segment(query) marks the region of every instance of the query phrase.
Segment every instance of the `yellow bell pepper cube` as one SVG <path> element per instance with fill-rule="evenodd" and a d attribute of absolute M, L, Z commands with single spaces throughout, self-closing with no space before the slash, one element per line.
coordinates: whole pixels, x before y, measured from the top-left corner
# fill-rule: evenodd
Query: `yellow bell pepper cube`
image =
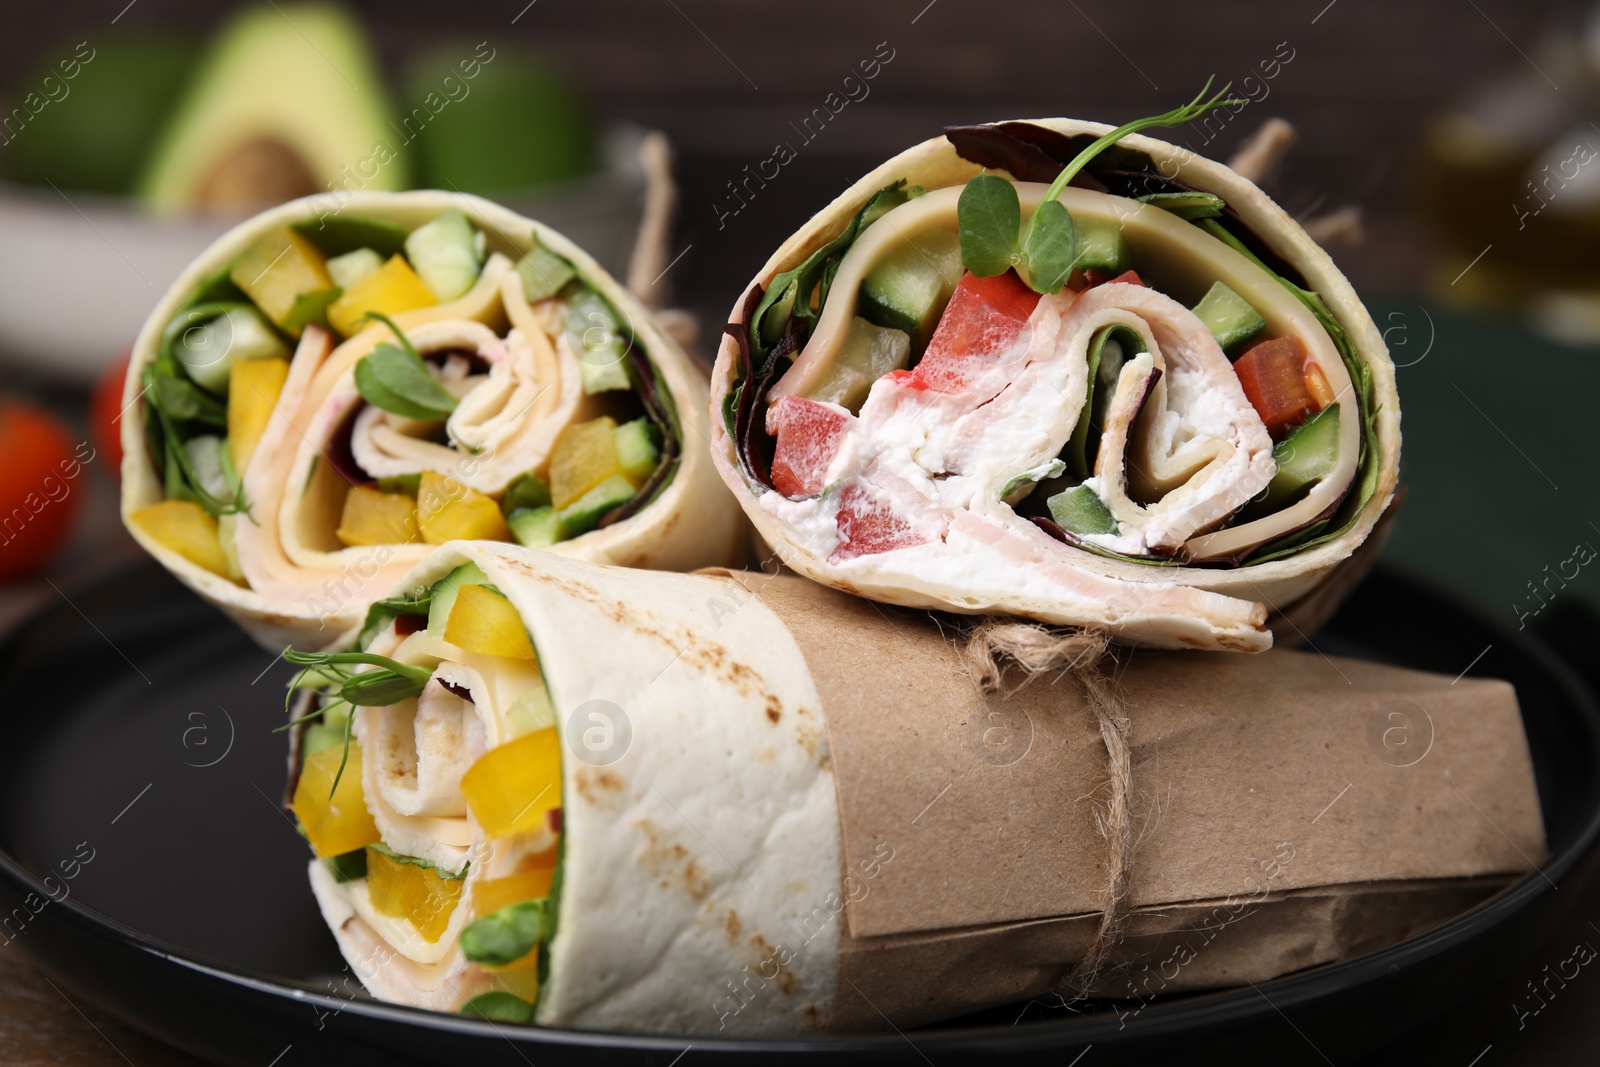
<path fill-rule="evenodd" d="M 519 659 L 536 662 L 536 654 L 520 616 L 507 598 L 479 584 L 462 585 L 446 622 L 444 639 L 467 651 L 485 655 Z"/>
<path fill-rule="evenodd" d="M 462 777 L 461 788 L 468 806 L 488 837 L 494 839 L 540 828 L 545 825 L 549 811 L 562 806 L 560 741 L 556 727 L 548 727 L 491 749 L 478 759 Z"/>
<path fill-rule="evenodd" d="M 347 764 L 335 790 L 334 783 L 343 755 L 342 746 L 321 749 L 306 755 L 291 806 L 318 857 L 329 857 L 351 852 L 381 840 L 372 816 L 365 804 L 362 789 L 362 756 L 359 744 L 352 739 Z"/>
<path fill-rule="evenodd" d="M 301 235 L 286 227 L 280 227 L 262 236 L 235 264 L 230 272 L 230 278 L 260 309 L 275 324 L 297 338 L 303 329 L 303 324 L 292 324 L 291 317 L 300 298 L 325 294 L 335 286 L 325 266 L 325 258 L 315 245 Z"/>
<path fill-rule="evenodd" d="M 580 498 L 591 489 L 613 475 L 626 475 L 616 445 L 616 422 L 610 417 L 603 417 L 563 428 L 553 445 L 549 467 L 552 505 L 559 511 Z"/>
<path fill-rule="evenodd" d="M 532 1003 L 536 1003 L 540 986 L 537 967 L 538 952 L 537 947 L 523 960 L 501 969 L 485 968 L 496 972 L 496 987 Z"/>
<path fill-rule="evenodd" d="M 392 316 L 401 312 L 436 305 L 436 296 L 414 271 L 404 257 L 397 253 L 375 272 L 358 283 L 332 303 L 328 309 L 328 319 L 333 328 L 348 337 L 369 325 L 365 317 L 370 311 Z"/>
<path fill-rule="evenodd" d="M 236 469 L 242 477 L 268 423 L 283 389 L 289 370 L 289 360 L 270 357 L 250 360 L 236 360 L 230 369 L 227 408 L 228 443 Z"/>
<path fill-rule="evenodd" d="M 229 577 L 229 561 L 221 545 L 217 520 L 192 501 L 164 500 L 130 513 L 129 521 L 158 543 L 193 563 L 222 577 Z"/>
<path fill-rule="evenodd" d="M 423 861 L 398 855 L 380 845 L 368 845 L 367 850 L 367 887 L 373 908 L 380 914 L 407 919 L 429 943 L 436 943 L 447 928 L 461 896 L 465 875 L 443 876 L 434 866 Z"/>
<path fill-rule="evenodd" d="M 359 546 L 419 542 L 420 538 L 415 499 L 403 493 L 386 493 L 369 486 L 353 486 L 347 494 L 336 536 L 346 546 Z"/>
<path fill-rule="evenodd" d="M 548 897 L 552 881 L 557 850 L 553 848 L 530 858 L 533 862 L 524 861 L 526 867 L 507 877 L 480 880 L 474 887 L 472 899 L 474 914 L 480 917 L 490 915 L 511 904 Z"/>
<path fill-rule="evenodd" d="M 449 477 L 425 470 L 421 476 L 417 498 L 419 531 L 424 542 L 437 545 L 453 540 L 489 540 L 510 541 L 511 537 L 497 502 Z"/>

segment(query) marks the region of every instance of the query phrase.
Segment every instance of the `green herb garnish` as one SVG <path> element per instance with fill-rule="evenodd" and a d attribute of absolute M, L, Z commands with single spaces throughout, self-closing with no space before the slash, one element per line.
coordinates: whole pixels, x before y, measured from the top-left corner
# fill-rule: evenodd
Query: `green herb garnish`
<path fill-rule="evenodd" d="M 387 706 L 419 696 L 433 673 L 428 669 L 401 663 L 383 656 L 363 652 L 309 653 L 286 650 L 283 655 L 284 661 L 304 667 L 291 684 L 285 708 L 297 688 L 321 688 L 326 696 L 337 694 L 337 698 L 308 714 L 290 721 L 281 730 L 321 717 L 339 704 L 348 704 L 351 708 Z M 348 762 L 354 715 L 346 719 L 343 754 L 329 794 L 332 799 Z M 359 672 L 349 669 L 357 665 L 371 666 L 378 669 Z"/>
<path fill-rule="evenodd" d="M 1026 226 L 1020 226 L 1020 205 L 1014 183 L 995 175 L 983 174 L 969 180 L 957 204 L 963 265 L 978 277 L 991 277 L 1015 267 L 1035 291 L 1047 294 L 1057 292 L 1069 279 L 1078 259 L 1077 240 L 1070 215 L 1058 199 L 1064 189 L 1092 159 L 1127 135 L 1146 129 L 1182 125 L 1217 107 L 1243 103 L 1226 97 L 1229 85 L 1207 99 L 1213 78 L 1190 103 L 1169 112 L 1128 122 L 1095 140 L 1061 170 Z"/>
<path fill-rule="evenodd" d="M 458 939 L 464 957 L 475 963 L 497 966 L 506 966 L 523 958 L 540 943 L 545 921 L 545 899 L 535 899 L 511 904 L 489 915 L 477 919 L 463 929 Z"/>
<path fill-rule="evenodd" d="M 388 316 L 370 311 L 365 319 L 381 321 L 389 327 L 399 341 L 399 346 L 383 342 L 355 365 L 354 378 L 358 391 L 367 402 L 386 411 L 410 418 L 432 420 L 444 419 L 455 410 L 459 400 L 443 388 L 401 330 Z"/>

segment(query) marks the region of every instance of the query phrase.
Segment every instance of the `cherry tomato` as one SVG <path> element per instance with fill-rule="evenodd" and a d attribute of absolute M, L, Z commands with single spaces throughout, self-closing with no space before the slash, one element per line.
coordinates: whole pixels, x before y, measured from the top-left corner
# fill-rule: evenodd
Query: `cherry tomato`
<path fill-rule="evenodd" d="M 106 369 L 96 386 L 91 398 L 89 414 L 94 444 L 98 449 L 105 468 L 115 481 L 120 472 L 122 453 L 121 440 L 122 418 L 137 418 L 138 406 L 134 406 L 125 417 L 122 412 L 122 393 L 132 350 L 124 353 Z"/>
<path fill-rule="evenodd" d="M 0 404 L 0 579 L 14 578 L 38 568 L 60 549 L 77 507 L 84 464 L 95 456 L 87 444 L 76 446 L 66 428 L 52 415 L 40 409 L 14 402 Z"/>

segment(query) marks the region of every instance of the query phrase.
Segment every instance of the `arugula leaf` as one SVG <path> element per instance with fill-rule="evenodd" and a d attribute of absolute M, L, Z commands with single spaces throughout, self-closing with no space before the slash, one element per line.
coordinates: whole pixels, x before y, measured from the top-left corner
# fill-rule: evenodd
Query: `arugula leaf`
<path fill-rule="evenodd" d="M 540 943 L 545 921 L 545 899 L 520 901 L 475 920 L 463 929 L 459 938 L 459 945 L 465 958 L 475 963 L 497 966 L 506 966 L 523 958 Z"/>
<path fill-rule="evenodd" d="M 399 864 L 431 870 L 443 881 L 464 881 L 470 867 L 470 861 L 458 872 L 453 872 L 425 859 L 397 852 L 379 842 L 365 845 L 365 847 Z"/>
<path fill-rule="evenodd" d="M 868 201 L 839 235 L 814 252 L 799 266 L 776 277 L 746 322 L 751 346 L 753 369 L 757 378 L 766 371 L 769 358 L 792 319 L 799 319 L 805 328 L 799 340 L 803 344 L 819 312 L 811 304 L 811 294 L 821 286 L 818 310 L 827 296 L 827 285 L 833 278 L 828 268 L 842 257 L 862 230 L 883 215 L 922 192 L 901 180 L 881 190 Z"/>
<path fill-rule="evenodd" d="M 1119 324 L 1112 324 L 1099 329 L 1092 338 L 1087 350 L 1087 390 L 1078 421 L 1069 440 L 1066 453 L 1072 471 L 1080 479 L 1087 478 L 1095 456 L 1088 447 L 1091 430 L 1098 434 L 1114 383 L 1106 391 L 1100 388 L 1100 371 L 1106 345 L 1115 341 L 1121 351 L 1123 361 L 1146 346 L 1144 339 L 1135 329 Z M 1110 371 L 1120 371 L 1120 361 L 1116 367 L 1108 367 Z"/>
<path fill-rule="evenodd" d="M 358 648 L 364 649 L 376 635 L 378 631 L 392 619 L 402 614 L 428 616 L 432 600 L 432 590 L 427 588 L 418 598 L 392 598 L 377 601 L 370 607 L 356 643 Z"/>
<path fill-rule="evenodd" d="M 358 391 L 367 402 L 382 409 L 408 418 L 436 420 L 446 418 L 455 408 L 459 401 L 442 387 L 418 355 L 386 343 L 378 346 L 355 365 L 354 378 Z"/>
<path fill-rule="evenodd" d="M 1008 271 L 1018 259 L 1017 236 L 1021 220 L 1020 205 L 1015 185 L 995 175 L 981 174 L 966 183 L 958 201 L 959 239 L 963 265 L 977 277 L 992 277 Z"/>

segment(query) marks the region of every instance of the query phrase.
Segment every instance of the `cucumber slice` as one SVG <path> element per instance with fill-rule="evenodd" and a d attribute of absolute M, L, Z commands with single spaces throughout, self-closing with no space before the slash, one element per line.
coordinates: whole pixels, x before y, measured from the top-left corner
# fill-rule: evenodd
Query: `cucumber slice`
<path fill-rule="evenodd" d="M 1226 205 L 1224 200 L 1214 194 L 1199 190 L 1147 194 L 1138 198 L 1142 202 L 1170 212 L 1186 220 L 1221 216 Z"/>
<path fill-rule="evenodd" d="M 428 619 L 427 633 L 442 637 L 461 586 L 472 584 L 489 585 L 488 576 L 475 564 L 468 563 L 458 567 L 434 585 Z"/>
<path fill-rule="evenodd" d="M 223 458 L 224 439 L 219 436 L 211 435 L 200 435 L 185 441 L 182 446 L 196 480 L 201 488 L 218 500 L 229 500 L 234 495 L 230 487 Z"/>
<path fill-rule="evenodd" d="M 319 216 L 292 224 L 291 229 L 308 239 L 326 256 L 338 256 L 362 248 L 370 248 L 385 260 L 402 251 L 407 237 L 407 229 L 395 223 L 375 218 L 341 213 L 337 215 Z"/>
<path fill-rule="evenodd" d="M 636 491 L 631 482 L 623 475 L 617 474 L 608 477 L 558 513 L 560 521 L 571 536 L 576 536 L 594 529 L 605 514 L 632 498 Z"/>
<path fill-rule="evenodd" d="M 901 331 L 908 335 L 916 351 L 920 352 L 929 341 L 941 315 L 963 273 L 958 235 L 947 230 L 933 229 L 919 235 L 878 262 L 864 277 L 859 290 L 859 315 L 877 326 Z"/>
<path fill-rule="evenodd" d="M 533 302 L 554 296 L 576 278 L 575 270 L 562 258 L 537 245 L 516 264 L 526 298 Z"/>
<path fill-rule="evenodd" d="M 1251 338 L 1266 326 L 1265 320 L 1252 306 L 1227 285 L 1218 280 L 1208 291 L 1193 310 L 1210 331 L 1220 346 L 1225 350 Z"/>
<path fill-rule="evenodd" d="M 580 283 L 575 283 L 564 289 L 569 303 L 565 325 L 566 340 L 579 361 L 581 377 L 586 394 L 631 389 L 625 361 L 628 346 L 608 305 L 603 299 Z"/>
<path fill-rule="evenodd" d="M 404 241 L 406 256 L 412 268 L 440 302 L 452 301 L 468 291 L 477 280 L 483 260 L 481 237 L 463 213 L 457 209 L 449 209 L 431 221 L 412 232 Z"/>
<path fill-rule="evenodd" d="M 555 724 L 553 708 L 549 695 L 542 685 L 530 690 L 514 701 L 505 714 L 506 725 L 512 738 L 517 738 Z"/>
<path fill-rule="evenodd" d="M 912 342 L 905 331 L 879 326 L 858 315 L 853 321 L 831 367 L 818 385 L 809 395 L 809 399 L 838 404 L 857 414 L 875 381 L 892 371 L 908 367 Z"/>
<path fill-rule="evenodd" d="M 512 481 L 501 500 L 502 513 L 508 516 L 518 510 L 525 510 L 543 507 L 551 504 L 551 494 L 547 483 L 535 473 L 529 472 Z"/>
<path fill-rule="evenodd" d="M 1052 496 L 1047 503 L 1052 518 L 1059 527 L 1070 532 L 1081 535 L 1094 535 L 1113 534 L 1117 532 L 1117 522 L 1097 494 L 1087 485 L 1079 485 Z"/>
<path fill-rule="evenodd" d="M 1074 218 L 1076 250 L 1073 267 L 1084 271 L 1095 269 L 1115 275 L 1125 271 L 1130 260 L 1126 242 L 1120 224 L 1114 220 L 1086 216 Z"/>
<path fill-rule="evenodd" d="M 656 428 L 647 418 L 640 418 L 619 426 L 614 432 L 614 438 L 620 464 L 625 472 L 636 481 L 642 482 L 654 471 L 659 461 L 660 453 Z"/>
<path fill-rule="evenodd" d="M 1266 491 L 1261 505 L 1268 510 L 1276 510 L 1301 498 L 1311 487 L 1325 478 L 1337 467 L 1339 442 L 1340 418 L 1339 403 L 1333 403 L 1296 428 L 1273 448 L 1273 457 L 1277 470 Z"/>
<path fill-rule="evenodd" d="M 202 388 L 217 396 L 227 396 L 231 369 L 235 360 L 274 357 L 289 359 L 290 350 L 278 334 L 253 307 L 239 306 L 231 309 L 205 323 L 185 329 L 172 344 L 173 355 L 184 368 L 190 379 Z"/>
<path fill-rule="evenodd" d="M 539 548 L 547 547 L 566 539 L 569 535 L 555 509 L 548 505 L 538 507 L 514 509 L 506 518 L 507 525 L 514 539 L 523 546 Z"/>
<path fill-rule="evenodd" d="M 385 260 L 372 248 L 360 248 L 353 251 L 328 259 L 326 266 L 330 276 L 339 288 L 347 291 L 379 270 Z"/>

